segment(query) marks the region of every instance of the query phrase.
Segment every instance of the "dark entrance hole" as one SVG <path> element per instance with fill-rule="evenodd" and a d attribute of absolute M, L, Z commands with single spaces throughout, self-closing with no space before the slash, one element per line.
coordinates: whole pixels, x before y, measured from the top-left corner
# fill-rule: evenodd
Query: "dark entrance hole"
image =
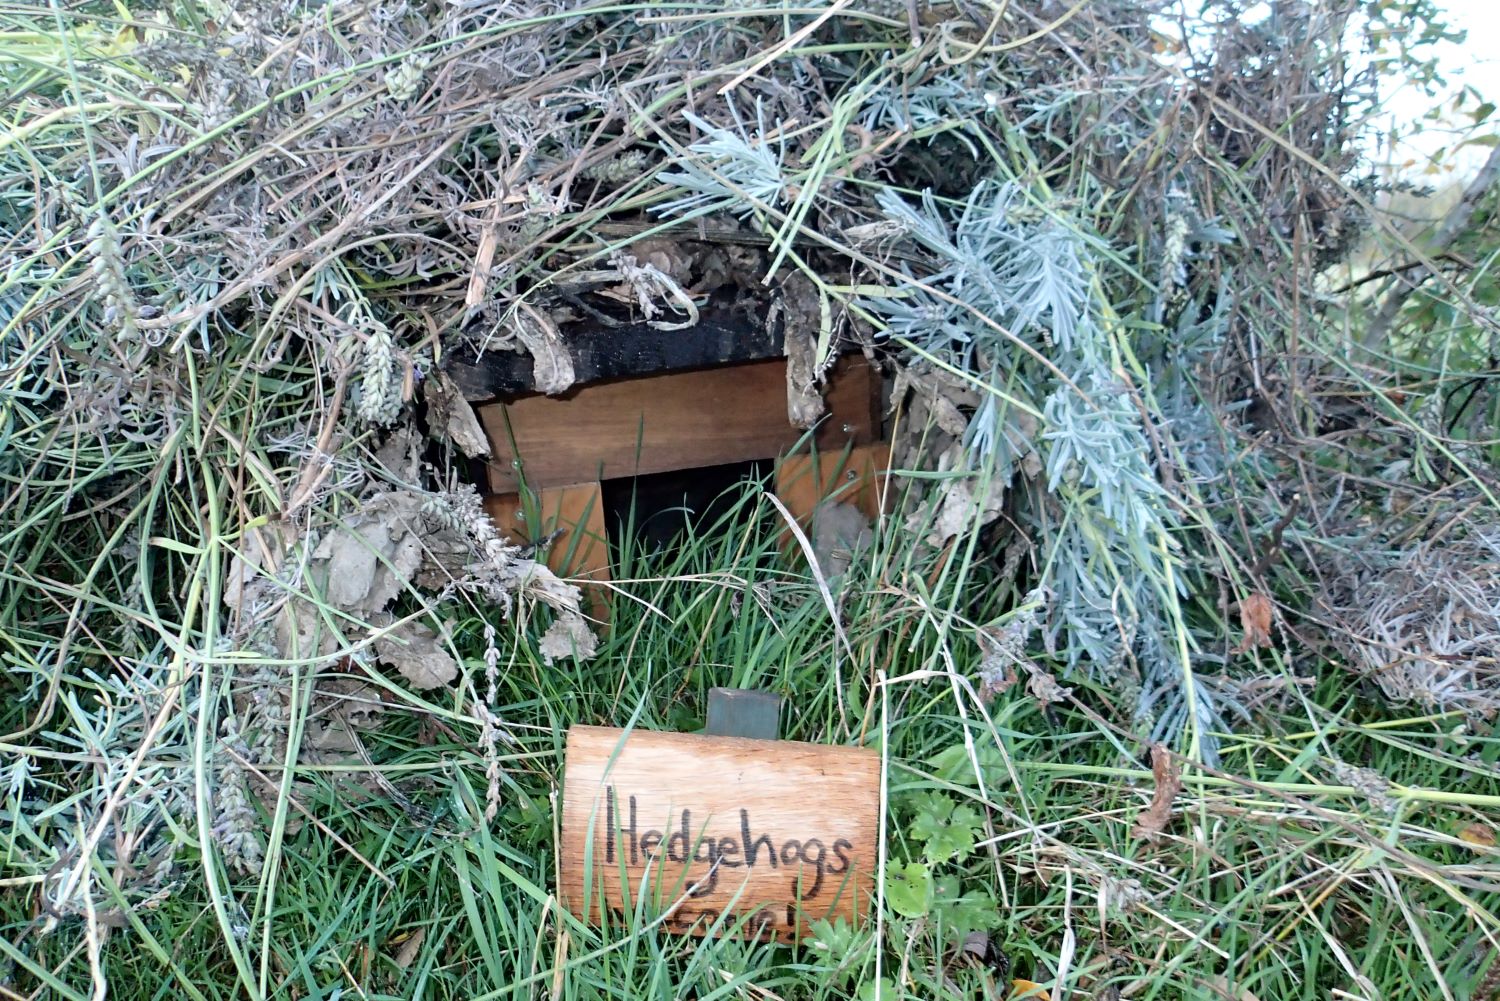
<path fill-rule="evenodd" d="M 670 551 L 689 539 L 741 523 L 736 518 L 737 507 L 741 514 L 753 508 L 743 502 L 752 484 L 764 482 L 773 474 L 774 460 L 755 460 L 607 480 L 601 484 L 608 538 L 615 549 L 635 555 L 652 555 Z"/>

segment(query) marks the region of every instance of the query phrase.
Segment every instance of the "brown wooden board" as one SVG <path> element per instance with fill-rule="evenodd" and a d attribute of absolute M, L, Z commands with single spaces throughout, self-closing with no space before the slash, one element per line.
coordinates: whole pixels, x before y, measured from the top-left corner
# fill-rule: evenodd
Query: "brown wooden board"
<path fill-rule="evenodd" d="M 890 448 L 886 442 L 852 448 L 847 455 L 842 452 L 788 455 L 779 462 L 775 473 L 776 493 L 791 513 L 806 527 L 811 521 L 818 506 L 826 501 L 844 502 L 856 507 L 872 522 L 877 521 L 890 501 L 886 487 Z"/>
<path fill-rule="evenodd" d="M 536 492 L 489 495 L 484 498 L 485 509 L 501 534 L 515 544 L 523 545 L 541 542 L 557 531 L 562 533 L 547 544 L 543 558 L 550 569 L 562 577 L 605 583 L 610 580 L 608 547 L 602 494 L 598 482 L 546 488 Z M 607 589 L 603 587 L 585 587 L 585 613 L 597 622 L 606 622 L 609 610 Z"/>
<path fill-rule="evenodd" d="M 787 422 L 785 360 L 771 360 L 688 372 L 676 372 L 584 386 L 559 397 L 528 395 L 509 402 L 480 406 L 477 412 L 493 451 L 488 475 L 492 493 L 515 493 L 522 479 L 533 488 L 772 458 L 792 448 L 805 433 Z M 870 442 L 879 436 L 878 375 L 861 356 L 843 358 L 830 376 L 827 395 L 828 414 L 819 425 L 815 440 L 826 450 Z"/>
<path fill-rule="evenodd" d="M 650 916 L 663 915 L 666 929 L 702 935 L 718 920 L 721 932 L 791 941 L 808 933 L 810 920 L 841 917 L 856 925 L 867 915 L 878 854 L 879 757 L 870 749 L 763 740 L 575 726 L 568 731 L 558 883 L 561 900 L 576 916 L 594 922 L 633 911 L 643 885 Z"/>

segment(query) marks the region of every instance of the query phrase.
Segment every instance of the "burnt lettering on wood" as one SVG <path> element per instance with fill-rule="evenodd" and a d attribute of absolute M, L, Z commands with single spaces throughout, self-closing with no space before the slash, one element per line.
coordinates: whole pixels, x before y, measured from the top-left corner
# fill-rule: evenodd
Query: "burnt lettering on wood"
<path fill-rule="evenodd" d="M 869 750 L 728 737 L 635 732 L 576 726 L 569 734 L 563 801 L 560 895 L 582 917 L 584 900 L 592 901 L 590 920 L 598 920 L 604 910 L 633 915 L 643 889 L 667 929 L 705 933 L 710 930 L 789 941 L 806 932 L 811 920 L 842 917 L 856 923 L 868 907 L 877 851 L 878 757 Z"/>
<path fill-rule="evenodd" d="M 754 833 L 748 809 L 739 810 L 740 836 L 711 837 L 694 831 L 691 808 L 684 808 L 666 843 L 665 858 L 672 862 L 704 862 L 709 871 L 689 889 L 689 896 L 708 896 L 717 887 L 720 868 L 754 868 L 762 863 L 771 868 L 803 865 L 814 872 L 812 882 L 799 884 L 795 877 L 788 892 L 807 902 L 820 895 L 827 876 L 847 873 L 854 844 L 842 836 L 833 841 L 831 853 L 821 838 L 778 840 L 769 832 Z M 606 818 L 604 864 L 614 868 L 628 852 L 631 865 L 658 861 L 664 834 L 654 829 L 637 834 L 637 796 L 628 795 L 629 824 L 615 822 L 618 791 L 610 785 L 606 789 Z"/>

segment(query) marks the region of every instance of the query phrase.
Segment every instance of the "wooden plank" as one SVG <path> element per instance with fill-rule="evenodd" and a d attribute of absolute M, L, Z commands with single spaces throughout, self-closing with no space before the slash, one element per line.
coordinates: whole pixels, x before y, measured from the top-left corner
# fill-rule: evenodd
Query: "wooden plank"
<path fill-rule="evenodd" d="M 579 384 L 736 362 L 773 359 L 783 354 L 781 325 L 767 324 L 756 310 L 724 305 L 702 308 L 699 323 L 686 330 L 660 330 L 644 322 L 611 326 L 596 322 L 564 325 L 561 334 Z M 450 353 L 443 365 L 469 402 L 481 402 L 534 389 L 533 358 L 528 352 L 488 351 L 475 360 L 458 351 Z"/>
<path fill-rule="evenodd" d="M 602 495 L 599 483 L 595 482 L 548 488 L 522 496 L 518 493 L 485 496 L 485 509 L 502 534 L 517 544 L 535 543 L 560 530 L 564 533 L 549 544 L 544 553 L 545 563 L 559 576 L 581 581 L 608 582 L 610 578 L 608 543 Z M 597 621 L 604 622 L 609 618 L 608 588 L 584 586 L 585 613 Z"/>
<path fill-rule="evenodd" d="M 799 453 L 783 457 L 777 466 L 775 477 L 777 495 L 803 526 L 808 526 L 818 505 L 830 500 L 853 504 L 873 523 L 877 521 L 889 499 L 885 488 L 889 463 L 889 446 L 886 442 L 853 447 L 848 453 L 819 451 L 813 454 Z"/>
<path fill-rule="evenodd" d="M 534 488 L 776 457 L 794 446 L 805 432 L 787 422 L 784 358 L 690 372 L 670 373 L 585 386 L 559 398 L 532 394 L 507 403 L 482 406 L 477 411 L 494 454 L 489 469 L 490 490 L 496 493 L 516 492 L 523 477 Z M 831 375 L 827 394 L 828 412 L 815 435 L 820 447 L 834 449 L 875 440 L 879 435 L 878 375 L 862 357 L 842 358 Z"/>
<path fill-rule="evenodd" d="M 566 907 L 585 921 L 630 912 L 644 883 L 649 917 L 664 913 L 666 929 L 702 935 L 723 914 L 725 930 L 742 918 L 741 934 L 789 941 L 808 933 L 810 920 L 842 918 L 857 925 L 867 914 L 878 855 L 879 756 L 871 749 L 805 743 L 575 726 L 568 731 L 559 863 L 559 893 Z"/>

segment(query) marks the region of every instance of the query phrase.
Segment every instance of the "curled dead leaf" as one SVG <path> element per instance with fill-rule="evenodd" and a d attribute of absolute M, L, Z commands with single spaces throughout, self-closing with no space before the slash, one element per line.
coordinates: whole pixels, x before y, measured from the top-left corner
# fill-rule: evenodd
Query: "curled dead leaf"
<path fill-rule="evenodd" d="M 426 929 L 422 927 L 418 927 L 409 933 L 404 933 L 395 937 L 386 943 L 387 949 L 392 952 L 392 961 L 397 968 L 403 970 L 410 966 L 419 953 L 425 939 Z"/>
<path fill-rule="evenodd" d="M 464 397 L 460 389 L 447 373 L 439 369 L 430 374 L 423 384 L 424 397 L 428 407 L 428 425 L 436 436 L 452 441 L 465 456 L 472 458 L 490 458 L 491 449 L 474 409 Z"/>
<path fill-rule="evenodd" d="M 811 330 L 788 327 L 784 337 L 787 365 L 786 369 L 788 420 L 793 426 L 806 429 L 814 427 L 826 411 L 825 401 L 818 387 L 818 372 L 816 343 Z"/>
<path fill-rule="evenodd" d="M 1004 504 L 1005 491 L 997 484 L 978 484 L 980 496 L 976 497 L 976 484 L 965 478 L 956 478 L 946 482 L 940 492 L 940 502 L 926 539 L 927 543 L 935 548 L 940 547 L 949 539 L 971 531 L 976 531 L 999 516 Z M 913 520 L 912 527 L 916 528 L 920 520 Z"/>
<path fill-rule="evenodd" d="M 572 386 L 575 380 L 575 371 L 572 358 L 554 322 L 544 312 L 522 301 L 518 306 L 513 328 L 517 337 L 533 357 L 533 384 L 538 391 L 550 395 L 563 393 Z"/>
<path fill-rule="evenodd" d="M 1268 596 L 1254 591 L 1239 602 L 1239 610 L 1243 634 L 1243 638 L 1239 646 L 1234 650 L 1234 654 L 1242 654 L 1253 648 L 1271 646 L 1271 630 L 1274 618 L 1274 604 Z"/>
<path fill-rule="evenodd" d="M 574 610 L 560 610 L 557 618 L 541 638 L 538 649 L 548 667 L 560 659 L 572 658 L 581 661 L 592 659 L 597 649 L 597 638 L 581 614 Z"/>
<path fill-rule="evenodd" d="M 1467 825 L 1456 833 L 1459 840 L 1477 848 L 1494 848 L 1497 844 L 1497 838 L 1495 830 L 1486 824 L 1476 822 Z"/>
<path fill-rule="evenodd" d="M 1131 830 L 1132 837 L 1154 840 L 1164 831 L 1171 818 L 1171 809 L 1173 801 L 1182 788 L 1180 774 L 1172 759 L 1169 751 L 1163 745 L 1153 745 L 1151 749 L 1152 770 L 1155 786 L 1151 802 L 1138 816 Z"/>
<path fill-rule="evenodd" d="M 939 428 L 946 433 L 961 438 L 967 433 L 969 420 L 950 399 L 942 396 L 935 396 L 927 401 L 931 413 Z"/>
<path fill-rule="evenodd" d="M 820 357 L 819 345 L 820 317 L 820 297 L 812 282 L 800 274 L 788 278 L 783 284 L 781 296 L 775 308 L 782 313 L 784 348 L 787 361 L 786 371 L 788 419 L 793 426 L 806 429 L 813 427 L 826 412 L 826 404 L 818 384 L 829 359 Z"/>
<path fill-rule="evenodd" d="M 445 686 L 457 678 L 459 671 L 458 664 L 444 648 L 440 638 L 434 630 L 420 622 L 409 622 L 396 628 L 375 643 L 374 648 L 379 660 L 392 666 L 416 689 L 425 690 Z"/>
<path fill-rule="evenodd" d="M 665 275 L 681 283 L 688 282 L 691 278 L 696 258 L 677 241 L 661 238 L 636 241 L 629 246 L 629 252 L 640 264 L 652 266 Z"/>
<path fill-rule="evenodd" d="M 842 577 L 854 560 L 873 543 L 872 524 L 856 506 L 827 499 L 814 510 L 810 532 L 814 553 L 825 576 L 830 580 Z"/>

